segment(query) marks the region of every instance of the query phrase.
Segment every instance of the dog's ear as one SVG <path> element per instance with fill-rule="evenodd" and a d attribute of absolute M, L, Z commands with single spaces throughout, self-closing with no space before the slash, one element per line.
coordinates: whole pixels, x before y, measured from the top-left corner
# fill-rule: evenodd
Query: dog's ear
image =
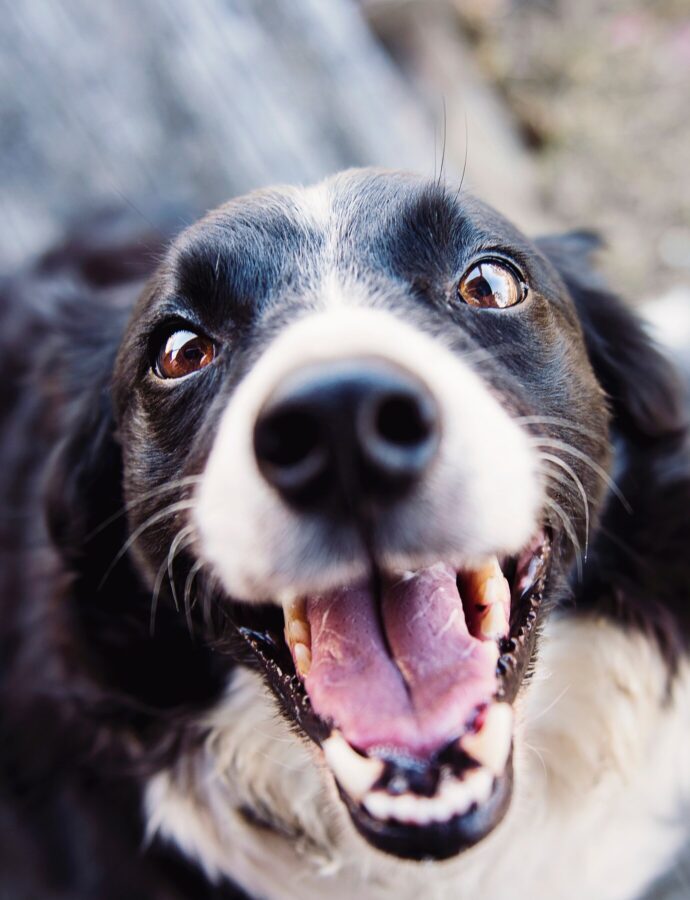
<path fill-rule="evenodd" d="M 592 257 L 601 244 L 597 235 L 587 232 L 573 232 L 537 240 L 538 247 L 557 269 L 575 304 L 583 331 L 589 358 L 598 379 L 609 397 L 615 428 L 641 440 L 678 435 L 687 426 L 680 382 L 673 368 L 656 347 L 639 319 L 628 306 L 608 290 L 593 266 Z"/>
<path fill-rule="evenodd" d="M 47 304 L 51 310 L 50 339 L 41 380 L 54 397 L 55 408 L 59 411 L 60 433 L 48 474 L 46 489 L 48 525 L 53 541 L 65 558 L 84 556 L 89 536 L 122 507 L 121 487 L 122 470 L 111 389 L 115 359 L 131 310 L 144 282 L 151 273 L 176 225 L 155 227 L 142 217 L 134 217 L 125 211 L 106 211 L 80 224 L 61 245 L 44 255 L 38 262 L 36 275 L 40 283 L 60 292 L 60 301 Z"/>
<path fill-rule="evenodd" d="M 63 308 L 59 332 L 60 362 L 57 370 L 49 373 L 53 380 L 52 390 L 64 411 L 59 442 L 56 446 L 48 471 L 46 490 L 47 518 L 50 535 L 63 557 L 72 562 L 83 558 L 91 537 L 108 517 L 121 508 L 122 465 L 111 396 L 111 382 L 115 356 L 125 322 L 122 309 L 109 307 L 93 301 L 85 307 L 81 302 L 76 309 Z"/>

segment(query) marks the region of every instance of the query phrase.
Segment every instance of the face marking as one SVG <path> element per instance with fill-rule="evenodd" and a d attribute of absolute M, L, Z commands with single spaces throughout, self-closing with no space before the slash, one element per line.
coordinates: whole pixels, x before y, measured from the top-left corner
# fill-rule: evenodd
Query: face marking
<path fill-rule="evenodd" d="M 228 592 L 237 599 L 259 602 L 276 598 L 286 587 L 299 593 L 325 589 L 365 575 L 367 562 L 359 545 L 359 535 L 345 528 L 334 547 L 326 543 L 319 518 L 301 517 L 282 504 L 257 470 L 251 439 L 253 425 L 264 401 L 282 380 L 307 364 L 373 357 L 411 370 L 427 385 L 442 409 L 443 435 L 438 461 L 427 482 L 410 502 L 397 510 L 386 533 L 381 534 L 379 551 L 387 569 L 415 568 L 445 558 L 458 567 L 491 553 L 515 553 L 528 541 L 536 527 L 541 495 L 536 462 L 526 434 L 514 424 L 469 365 L 390 314 L 379 310 L 355 309 L 328 312 L 307 317 L 288 328 L 265 353 L 237 389 L 224 415 L 197 494 L 194 516 L 203 554 L 222 578 Z M 420 520 L 418 509 L 426 509 L 426 519 Z M 503 451 L 505 446 L 512 448 L 507 459 Z M 235 513 L 227 515 L 229 502 Z"/>
<path fill-rule="evenodd" d="M 482 838 L 504 814 L 511 791 L 512 704 L 530 659 L 552 564 L 562 572 L 573 554 L 567 542 L 584 528 L 564 484 L 548 478 L 540 439 L 561 440 L 548 423 L 588 420 L 593 439 L 583 438 L 578 448 L 604 467 L 607 408 L 587 361 L 573 306 L 558 278 L 534 247 L 495 213 L 475 201 L 399 173 L 349 172 L 309 190 L 274 190 L 233 201 L 181 236 L 144 298 L 120 356 L 118 386 L 127 493 L 193 475 L 189 499 L 173 523 L 161 515 L 157 532 L 138 541 L 137 556 L 153 581 L 168 563 L 162 556 L 182 527 L 190 537 L 181 556 L 182 596 L 191 570 L 196 574 L 188 596 L 204 589 L 223 609 L 291 717 L 317 744 L 357 828 L 379 847 L 402 856 L 450 855 Z M 145 340 L 167 323 L 183 321 L 212 338 L 218 354 L 197 378 L 137 379 Z M 301 414 L 308 394 L 311 436 L 281 453 L 256 443 L 257 422 L 278 398 L 293 403 L 298 392 Z M 304 447 L 315 449 L 309 496 L 291 494 L 268 468 L 305 455 Z M 567 457 L 594 510 L 603 490 L 591 468 Z M 162 500 L 131 509 L 133 528 L 161 509 Z M 414 468 L 408 462 L 429 435 L 426 457 Z M 403 458 L 408 466 L 404 483 L 390 476 Z M 476 282 L 477 261 L 488 288 Z M 465 297 L 457 294 L 465 272 Z"/>

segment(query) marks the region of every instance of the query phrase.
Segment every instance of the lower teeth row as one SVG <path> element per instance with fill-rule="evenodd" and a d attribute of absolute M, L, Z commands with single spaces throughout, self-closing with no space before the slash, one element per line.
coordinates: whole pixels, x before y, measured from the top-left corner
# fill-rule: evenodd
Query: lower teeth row
<path fill-rule="evenodd" d="M 370 815 L 383 820 L 388 819 L 417 824 L 423 824 L 433 821 L 446 821 L 455 816 L 465 814 L 473 804 L 480 805 L 488 800 L 495 779 L 505 772 L 512 744 L 513 716 L 512 707 L 507 703 L 493 702 L 483 711 L 481 723 L 476 731 L 469 731 L 458 740 L 459 749 L 479 765 L 465 769 L 460 777 L 445 773 L 433 797 L 424 797 L 411 792 L 391 793 L 384 784 L 385 764 L 383 760 L 358 753 L 337 730 L 323 742 L 322 748 L 327 764 L 340 785 L 351 798 L 365 807 Z"/>

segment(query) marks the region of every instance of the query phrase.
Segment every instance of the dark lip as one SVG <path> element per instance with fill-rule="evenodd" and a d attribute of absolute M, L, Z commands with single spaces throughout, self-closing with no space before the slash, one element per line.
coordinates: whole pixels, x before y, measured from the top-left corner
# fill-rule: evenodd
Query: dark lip
<path fill-rule="evenodd" d="M 433 823 L 422 826 L 407 825 L 389 820 L 384 822 L 374 818 L 359 804 L 355 803 L 349 795 L 338 786 L 340 795 L 358 832 L 375 848 L 391 855 L 414 861 L 442 861 L 453 857 L 481 841 L 502 819 L 507 811 L 511 799 L 513 778 L 511 758 L 503 775 L 495 780 L 492 793 L 487 802 L 479 806 L 473 805 L 464 815 L 456 816 L 445 822 Z"/>
<path fill-rule="evenodd" d="M 416 826 L 390 821 L 378 821 L 338 786 L 339 792 L 356 828 L 371 845 L 385 852 L 407 859 L 446 859 L 472 846 L 494 829 L 506 812 L 512 791 L 512 756 L 504 775 L 496 779 L 488 802 L 446 822 Z M 248 651 L 246 662 L 259 669 L 276 696 L 285 715 L 319 746 L 332 732 L 332 725 L 315 714 L 301 680 L 296 673 L 291 655 L 283 636 L 283 610 L 275 604 L 253 605 L 232 603 L 229 612 L 230 618 Z M 510 703 L 515 700 L 533 653 L 550 572 L 552 534 L 546 532 L 542 543 L 533 557 L 534 577 L 528 588 L 519 593 L 513 571 L 510 636 L 499 643 L 500 654 L 497 666 L 499 684 L 496 699 Z M 439 760 L 430 760 L 429 769 L 438 766 Z"/>

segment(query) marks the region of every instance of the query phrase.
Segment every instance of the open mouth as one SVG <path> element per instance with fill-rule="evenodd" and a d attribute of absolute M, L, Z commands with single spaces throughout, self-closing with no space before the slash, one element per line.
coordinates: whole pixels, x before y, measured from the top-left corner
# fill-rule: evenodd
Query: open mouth
<path fill-rule="evenodd" d="M 388 573 L 320 595 L 290 599 L 282 607 L 233 605 L 233 620 L 265 671 L 286 712 L 322 748 L 324 760 L 358 831 L 375 847 L 398 856 L 414 859 L 447 859 L 480 840 L 498 824 L 508 807 L 512 783 L 513 702 L 532 654 L 539 611 L 548 574 L 551 542 L 542 531 L 518 557 L 500 562 L 495 556 L 477 569 L 457 571 L 442 562 L 416 571 Z"/>

